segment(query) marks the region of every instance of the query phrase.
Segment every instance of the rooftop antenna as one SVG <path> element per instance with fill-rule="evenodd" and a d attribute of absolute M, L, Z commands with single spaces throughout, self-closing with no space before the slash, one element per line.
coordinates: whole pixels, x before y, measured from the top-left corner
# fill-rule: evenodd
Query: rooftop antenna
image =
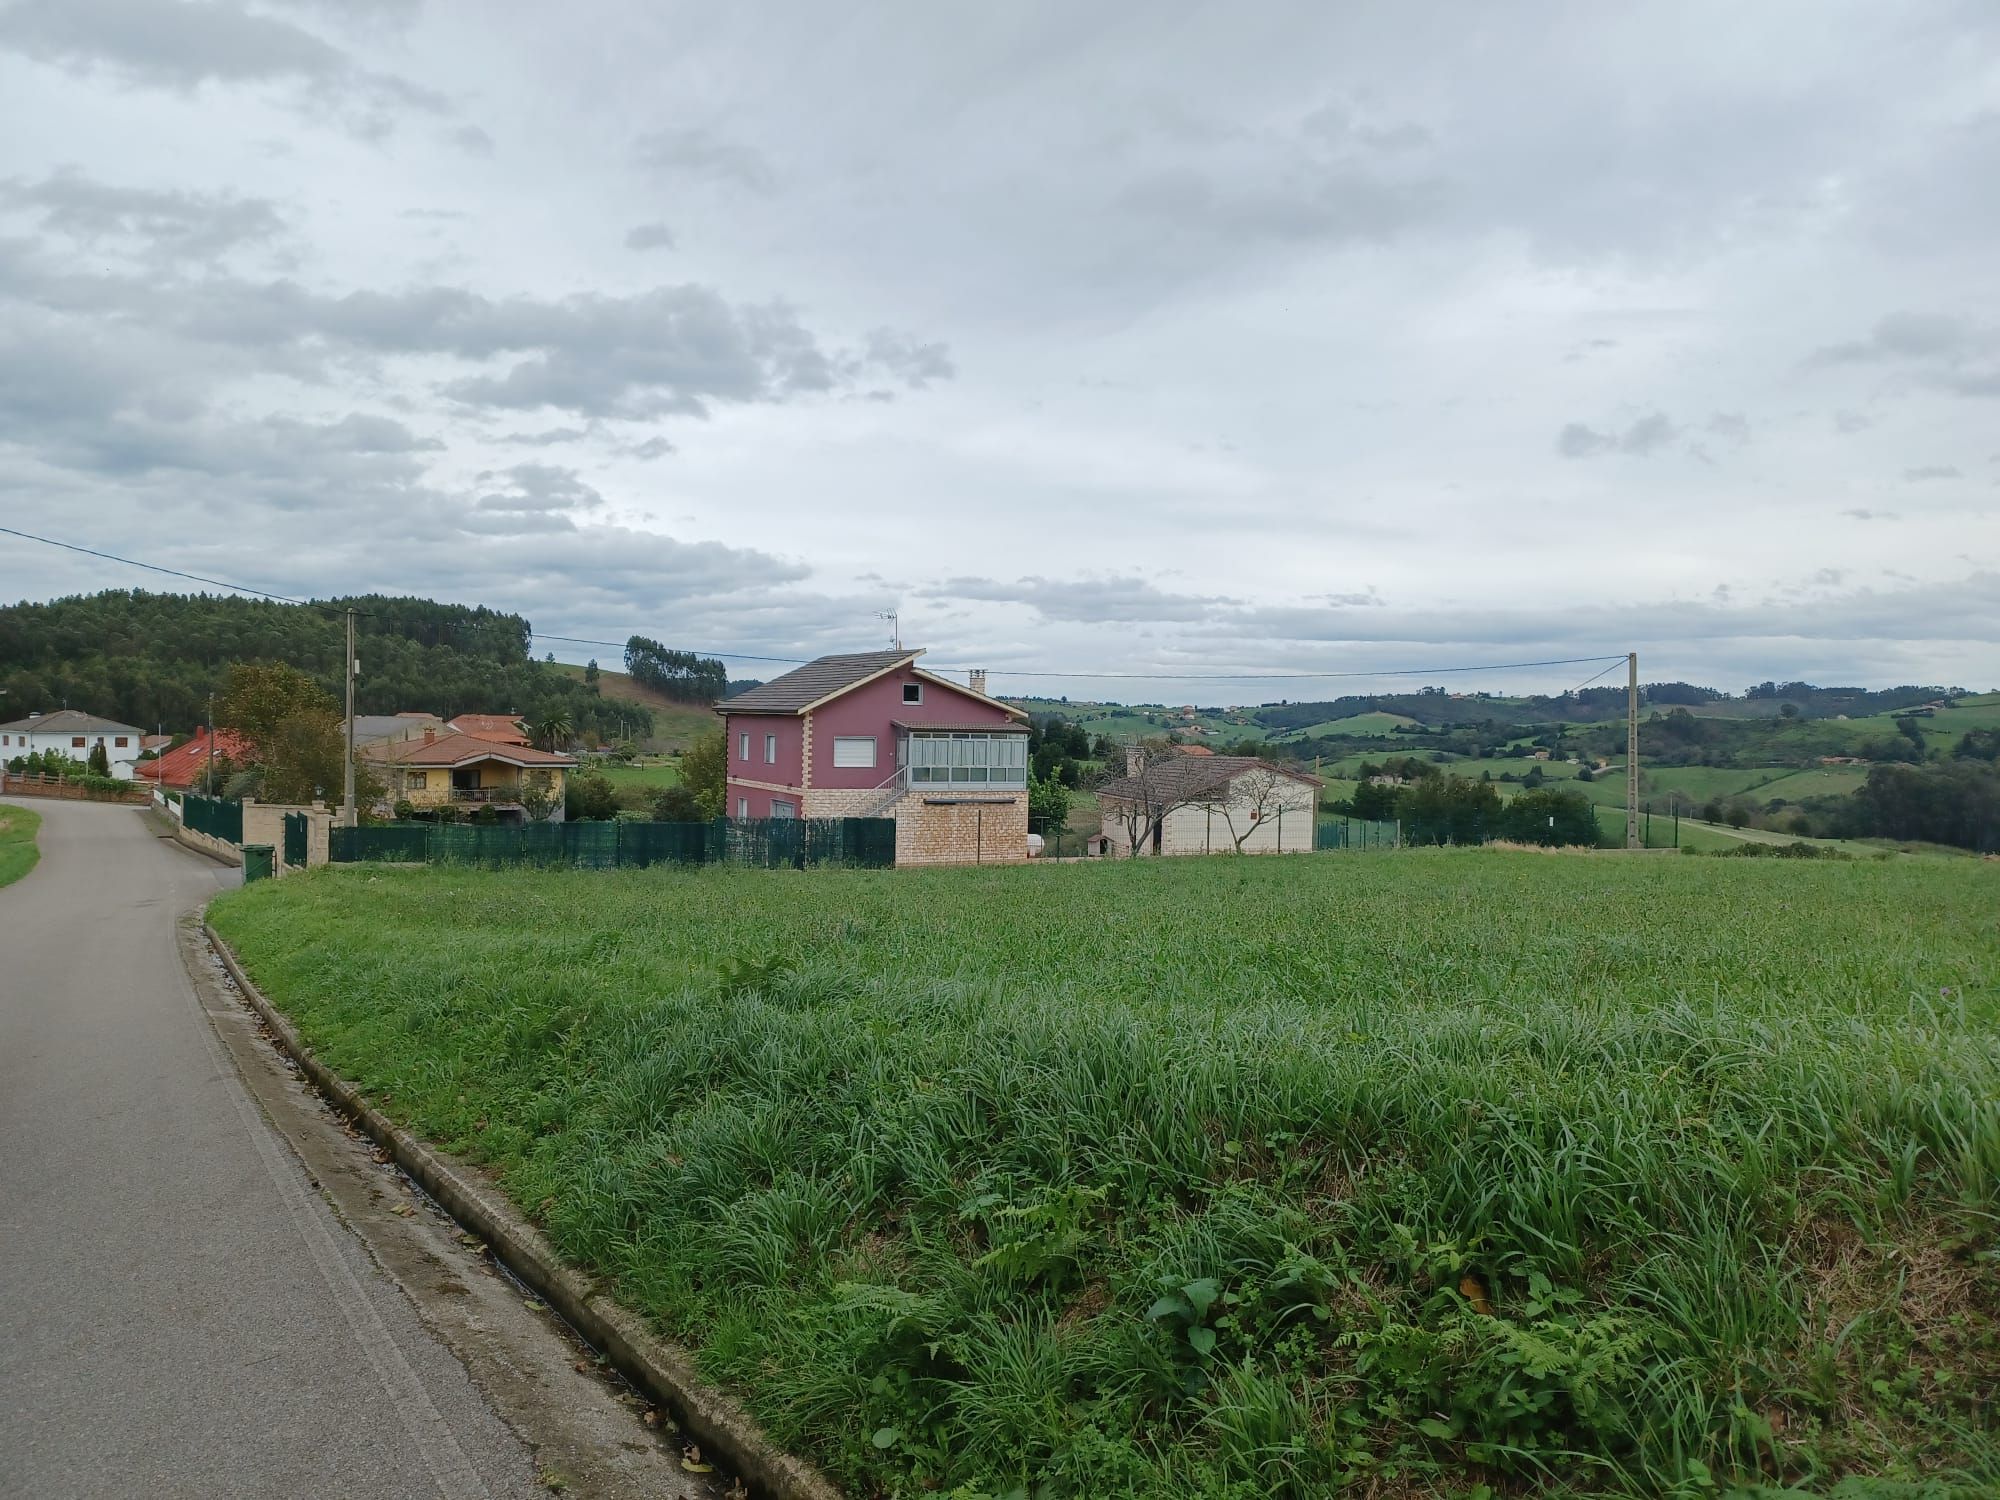
<path fill-rule="evenodd" d="M 875 618 L 886 620 L 889 624 L 892 637 L 892 645 L 894 649 L 900 651 L 902 646 L 900 635 L 898 611 L 894 610 L 876 612 Z"/>

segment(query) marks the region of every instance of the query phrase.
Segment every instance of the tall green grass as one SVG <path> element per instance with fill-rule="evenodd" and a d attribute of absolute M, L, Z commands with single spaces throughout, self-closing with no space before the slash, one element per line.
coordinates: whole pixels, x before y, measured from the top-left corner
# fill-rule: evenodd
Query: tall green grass
<path fill-rule="evenodd" d="M 483 1160 L 568 1257 L 602 1272 L 854 1495 L 1249 1497 L 1366 1494 L 1712 1494 L 1736 1484 L 1819 1489 L 1865 1475 L 1869 1494 L 1992 1494 L 2000 1479 L 1991 1401 L 2000 1384 L 1995 1211 L 2000 1159 L 2000 870 L 1963 862 L 1844 865 L 1424 851 L 1369 858 L 1217 859 L 976 871 L 492 873 L 362 867 L 252 886 L 217 901 L 213 920 L 328 1060 L 415 1128 Z"/>
<path fill-rule="evenodd" d="M 0 804 L 0 888 L 10 884 L 28 873 L 38 861 L 39 854 L 37 836 L 41 819 L 37 812 L 12 804 Z"/>

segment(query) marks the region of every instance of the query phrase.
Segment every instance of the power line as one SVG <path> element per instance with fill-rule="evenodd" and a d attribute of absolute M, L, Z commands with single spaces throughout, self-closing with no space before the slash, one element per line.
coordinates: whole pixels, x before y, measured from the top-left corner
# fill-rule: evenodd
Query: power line
<path fill-rule="evenodd" d="M 1625 661 L 1626 657 L 1621 655 L 1611 660 L 1610 664 L 1569 691 L 1578 692 L 1611 673 L 1621 663 Z"/>
<path fill-rule="evenodd" d="M 1213 682 L 1233 683 L 1352 680 L 1492 672 L 1608 662 L 1612 664 L 1580 686 L 1604 676 L 1626 657 L 1622 654 L 1521 662 L 1333 672 L 1263 673 L 1115 672 L 990 667 L 993 676 L 1075 680 Z M 326 604 L 153 564 L 0 525 L 0 533 L 140 569 L 285 603 L 327 609 Z M 695 648 L 680 648 L 720 659 L 799 666 L 809 659 Z M 531 631 L 535 640 L 623 649 L 628 642 L 575 637 Z M 973 667 L 936 665 L 931 670 L 970 671 Z"/>
<path fill-rule="evenodd" d="M 300 599 L 249 586 L 211 578 L 124 557 L 75 544 L 0 526 L 1 533 L 81 554 L 111 561 L 157 573 L 211 585 L 280 602 L 301 605 L 313 605 L 316 601 Z"/>
<path fill-rule="evenodd" d="M 1102 680 L 1144 680 L 1241 682 L 1309 680 L 1336 680 L 1491 672 L 1611 661 L 1614 665 L 1625 660 L 1623 653 L 1614 657 L 1594 656 L 1539 661 L 1332 672 L 1214 674 L 1193 672 L 1101 672 L 989 667 L 991 675 Z M 972 670 L 962 666 L 933 668 L 933 670 Z"/>
<path fill-rule="evenodd" d="M 681 647 L 675 648 L 697 655 L 703 655 L 727 660 L 764 662 L 795 665 L 800 665 L 811 659 L 748 654 L 708 648 Z M 537 640 L 608 647 L 623 650 L 629 642 L 571 637 L 536 631 L 531 631 L 532 637 Z"/>

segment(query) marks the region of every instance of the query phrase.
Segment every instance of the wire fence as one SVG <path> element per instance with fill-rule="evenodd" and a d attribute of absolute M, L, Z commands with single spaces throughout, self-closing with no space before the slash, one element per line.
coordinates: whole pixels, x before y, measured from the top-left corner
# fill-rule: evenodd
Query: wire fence
<path fill-rule="evenodd" d="M 778 819 L 679 823 L 620 820 L 506 825 L 398 823 L 329 830 L 329 858 L 335 863 L 388 862 L 468 865 L 487 868 L 526 867 L 599 869 L 725 863 L 772 869 L 835 865 L 881 868 L 895 863 L 894 819 Z"/>

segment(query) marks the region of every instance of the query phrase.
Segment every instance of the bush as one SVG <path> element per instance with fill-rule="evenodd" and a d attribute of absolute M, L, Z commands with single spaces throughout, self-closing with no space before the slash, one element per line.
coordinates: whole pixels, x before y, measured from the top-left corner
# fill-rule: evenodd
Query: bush
<path fill-rule="evenodd" d="M 601 821 L 613 819 L 618 812 L 617 794 L 608 779 L 598 772 L 572 773 L 565 786 L 565 816 L 570 821 Z"/>
<path fill-rule="evenodd" d="M 686 786 L 676 785 L 660 790 L 651 800 L 649 811 L 652 820 L 662 822 L 704 822 L 696 796 Z"/>

